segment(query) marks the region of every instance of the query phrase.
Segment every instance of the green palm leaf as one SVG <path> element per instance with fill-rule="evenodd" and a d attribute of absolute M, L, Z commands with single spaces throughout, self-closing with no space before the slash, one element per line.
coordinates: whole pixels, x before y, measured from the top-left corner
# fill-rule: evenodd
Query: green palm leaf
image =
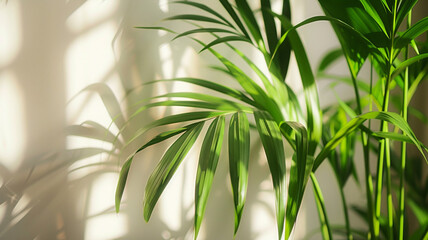
<path fill-rule="evenodd" d="M 332 139 L 326 144 L 316 158 L 314 166 L 314 172 L 322 162 L 334 148 L 344 140 L 346 136 L 352 133 L 365 121 L 369 119 L 376 119 L 388 122 L 394 125 L 399 128 L 409 137 L 412 142 L 416 146 L 426 160 L 420 141 L 416 137 L 412 130 L 406 121 L 399 115 L 395 113 L 391 112 L 370 112 L 365 114 L 358 116 L 347 123 L 344 127 L 340 129 Z"/>
<path fill-rule="evenodd" d="M 192 128 L 188 130 L 173 143 L 166 152 L 163 156 L 159 163 L 149 178 L 146 186 L 143 206 L 144 212 L 144 219 L 148 221 L 159 198 L 166 186 L 196 140 L 203 126 L 203 121 Z"/>
<path fill-rule="evenodd" d="M 115 207 L 117 214 L 120 209 L 120 205 L 127 180 L 130 168 L 134 158 L 137 153 L 143 150 L 148 147 L 166 140 L 177 135 L 194 128 L 197 125 L 202 123 L 199 122 L 197 123 L 191 124 L 183 127 L 164 132 L 156 136 L 148 142 L 139 148 L 123 165 L 121 169 L 115 195 Z"/>
<path fill-rule="evenodd" d="M 208 130 L 202 145 L 199 159 L 198 172 L 197 170 L 195 193 L 195 238 L 196 240 L 200 227 L 204 214 L 206 205 L 211 187 L 213 179 L 216 169 L 221 150 L 223 140 L 225 120 L 224 116 L 219 116 L 213 121 Z"/>
<path fill-rule="evenodd" d="M 267 159 L 273 182 L 276 199 L 276 214 L 279 240 L 281 238 L 283 233 L 285 216 L 286 182 L 286 175 L 285 156 L 281 133 L 278 126 L 266 112 L 256 111 L 254 114 L 258 131 L 264 148 Z"/>
<path fill-rule="evenodd" d="M 239 226 L 246 198 L 248 178 L 248 169 L 250 149 L 250 142 L 249 123 L 245 114 L 241 112 L 237 112 L 232 117 L 230 121 L 229 133 L 229 137 L 228 141 L 229 145 L 229 164 L 230 176 L 234 201 L 235 213 L 235 224 L 234 233 L 236 234 Z"/>

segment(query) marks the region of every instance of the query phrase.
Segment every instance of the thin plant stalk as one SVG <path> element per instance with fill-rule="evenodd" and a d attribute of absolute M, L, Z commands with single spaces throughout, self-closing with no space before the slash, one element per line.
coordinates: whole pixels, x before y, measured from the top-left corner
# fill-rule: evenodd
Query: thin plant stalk
<path fill-rule="evenodd" d="M 349 216 L 347 204 L 346 198 L 344 193 L 343 186 L 340 186 L 340 192 L 343 208 L 345 218 L 345 222 L 347 238 L 349 240 L 353 240 L 353 238 L 350 226 Z"/>
<path fill-rule="evenodd" d="M 324 240 L 331 240 L 332 238 L 331 229 L 328 218 L 326 213 L 326 209 L 323 196 L 321 190 L 321 189 L 315 175 L 312 171 L 310 177 L 313 184 L 314 191 L 315 195 L 316 203 L 318 210 L 321 226 L 321 233 Z"/>
<path fill-rule="evenodd" d="M 399 204 L 399 240 L 404 240 L 404 217 L 405 195 L 404 181 L 406 162 L 406 142 L 402 141 L 401 158 L 400 181 Z M 407 121 L 407 101 L 408 97 L 409 77 L 409 73 L 408 68 L 406 68 L 404 78 L 403 96 L 402 103 L 402 116 L 405 121 Z M 407 28 L 410 28 L 411 22 L 411 10 L 408 15 L 407 22 Z M 406 47 L 404 54 L 405 59 L 409 58 L 408 57 L 408 47 Z"/>
<path fill-rule="evenodd" d="M 364 158 L 365 176 L 366 190 L 366 194 L 368 209 L 369 227 L 370 231 L 370 235 L 373 236 L 374 234 L 373 220 L 374 216 L 373 211 L 373 203 L 372 199 L 373 193 L 373 188 L 372 177 L 370 171 L 370 162 L 369 164 L 370 158 L 369 156 L 370 148 L 368 135 L 365 132 L 361 131 L 361 137 L 363 146 Z M 362 109 L 360 99 L 358 87 L 354 74 L 351 74 L 352 79 L 356 98 L 357 106 L 357 113 L 360 114 L 362 113 Z M 372 75 L 371 73 L 370 81 L 372 81 Z M 370 88 L 372 85 L 370 83 Z M 347 229 L 348 232 L 348 226 Z"/>
<path fill-rule="evenodd" d="M 390 171 L 391 165 L 390 152 L 389 143 L 390 145 L 389 139 L 385 138 L 385 139 L 380 140 L 379 149 L 380 150 L 378 160 L 376 198 L 375 212 L 376 216 L 375 221 L 375 238 L 378 239 L 379 237 L 380 220 L 381 206 L 381 201 L 383 174 L 383 168 L 384 162 L 386 162 L 387 194 L 387 203 L 388 221 L 387 238 L 391 240 L 393 239 L 393 210 L 391 190 L 391 176 Z M 393 64 L 394 42 L 394 38 L 396 29 L 395 20 L 396 22 L 397 4 L 397 0 L 394 1 L 393 16 L 393 26 L 390 35 L 391 42 L 388 63 L 388 74 L 386 78 L 382 111 L 387 113 L 389 102 L 389 93 L 390 83 L 392 80 Z M 388 125 L 385 121 L 381 121 L 381 126 L 380 128 L 382 132 L 388 132 Z"/>
<path fill-rule="evenodd" d="M 372 200 L 373 192 L 373 188 L 372 179 L 370 171 L 369 156 L 370 149 L 368 136 L 365 132 L 361 131 L 361 136 L 363 147 L 364 157 L 365 171 L 366 193 L 368 209 L 369 223 L 370 232 L 373 237 L 373 220 L 374 216 L 373 211 L 373 204 Z M 360 97 L 359 90 L 354 72 L 351 69 L 351 76 L 353 84 L 357 105 L 357 113 L 358 115 L 362 114 L 362 107 Z M 349 226 L 347 226 L 348 236 L 353 236 L 349 234 Z"/>
<path fill-rule="evenodd" d="M 367 239 L 371 239 L 374 235 L 374 223 L 373 200 L 373 182 L 371 173 L 370 168 L 370 147 L 369 136 L 365 132 L 361 132 L 362 142 L 363 142 L 364 160 L 365 179 L 366 191 L 368 218 L 370 234 Z M 373 64 L 371 60 L 370 81 L 370 88 L 369 93 L 372 97 L 373 77 Z M 370 96 L 369 103 L 369 111 L 372 111 L 372 99 Z M 371 129 L 371 119 L 368 122 L 368 128 Z"/>

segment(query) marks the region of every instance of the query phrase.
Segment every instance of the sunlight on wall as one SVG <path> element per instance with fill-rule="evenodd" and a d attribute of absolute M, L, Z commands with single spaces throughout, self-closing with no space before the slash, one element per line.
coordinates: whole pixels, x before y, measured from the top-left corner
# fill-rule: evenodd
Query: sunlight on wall
<path fill-rule="evenodd" d="M 126 219 L 123 215 L 115 213 L 112 208 L 114 204 L 114 200 L 112 197 L 115 189 L 111 187 L 117 184 L 117 173 L 106 173 L 97 177 L 95 181 L 93 182 L 88 204 L 88 212 L 89 218 L 86 225 L 85 239 L 91 240 L 100 239 L 116 239 L 126 234 L 127 230 L 127 223 Z"/>
<path fill-rule="evenodd" d="M 68 29 L 75 33 L 79 34 L 83 32 L 88 30 L 92 31 L 93 27 L 104 23 L 111 18 L 111 16 L 115 14 L 119 6 L 119 1 L 112 1 L 94 0 L 90 0 L 92 1 L 87 1 L 71 15 L 67 20 L 66 25 Z"/>
<path fill-rule="evenodd" d="M 18 54 L 21 46 L 22 38 L 21 27 L 20 29 L 21 24 L 20 1 L 9 1 L 7 7 L 0 6 L 0 37 L 0 54 L 0 69 L 10 64 L 15 58 Z"/>
<path fill-rule="evenodd" d="M 167 79 L 172 78 L 173 71 L 172 71 L 174 67 L 173 63 L 171 47 L 169 43 L 164 43 L 159 46 L 159 52 L 160 60 L 162 64 L 162 76 Z M 161 37 L 163 34 L 158 35 Z"/>
<path fill-rule="evenodd" d="M 66 21 L 66 27 L 76 36 L 67 50 L 65 58 L 66 80 L 66 89 L 67 99 L 73 97 L 86 87 L 94 83 L 106 83 L 116 92 L 121 90 L 117 64 L 116 54 L 120 54 L 114 47 L 114 40 L 119 28 L 119 20 L 116 16 L 119 7 L 120 1 L 94 1 L 87 1 L 74 12 Z M 86 218 L 84 238 L 89 240 L 100 239 L 118 239 L 126 235 L 128 231 L 127 218 L 123 215 L 114 213 L 114 194 L 118 176 L 117 172 L 111 173 L 108 166 L 106 155 L 102 154 L 78 161 L 69 167 L 69 182 L 88 176 L 95 175 L 87 182 L 88 192 L 81 190 L 82 194 L 87 197 L 83 209 L 87 210 L 83 213 Z M 91 120 L 106 127 L 110 124 L 111 118 L 107 112 L 105 104 L 100 98 L 96 87 L 89 91 L 81 93 L 67 105 L 67 120 L 69 124 L 79 124 L 87 120 Z M 98 140 L 79 137 L 69 137 L 67 143 L 69 149 L 91 147 L 109 149 L 111 145 Z M 91 163 L 96 165 L 90 167 Z"/>
<path fill-rule="evenodd" d="M 88 32 L 79 36 L 72 44 L 67 51 L 66 60 L 67 82 L 67 97 L 69 98 L 73 96 L 84 88 L 92 83 L 101 82 L 106 82 L 118 76 L 111 73 L 115 67 L 115 58 L 111 44 L 111 40 L 114 36 L 117 30 L 117 25 L 112 21 L 108 21 L 94 27 Z"/>
<path fill-rule="evenodd" d="M 166 0 L 159 0 L 159 6 L 160 10 L 164 12 L 165 13 L 169 12 L 169 6 L 168 2 L 170 1 Z"/>
<path fill-rule="evenodd" d="M 16 78 L 11 72 L 4 72 L 0 74 L 0 150 L 0 162 L 6 166 L 10 172 L 16 171 L 22 162 L 25 148 L 26 136 L 26 131 L 24 122 L 26 118 L 24 110 L 23 96 Z"/>

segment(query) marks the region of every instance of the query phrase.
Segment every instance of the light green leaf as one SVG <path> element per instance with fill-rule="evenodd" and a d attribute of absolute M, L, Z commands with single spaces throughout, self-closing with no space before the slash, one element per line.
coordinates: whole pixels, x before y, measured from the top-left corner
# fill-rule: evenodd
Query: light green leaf
<path fill-rule="evenodd" d="M 267 110 L 274 118 L 278 122 L 283 120 L 282 114 L 278 106 L 273 99 L 271 99 L 263 89 L 251 78 L 243 72 L 240 68 L 217 52 L 211 48 L 208 48 L 210 52 L 227 67 L 230 72 L 242 87 L 255 101 L 257 103 L 256 107 L 262 110 Z M 197 41 L 203 45 L 205 44 L 199 41 Z"/>
<path fill-rule="evenodd" d="M 250 140 L 249 123 L 246 115 L 241 112 L 237 112 L 231 117 L 230 123 L 228 140 L 229 148 L 229 164 L 230 176 L 234 201 L 235 213 L 235 222 L 234 235 L 237 232 L 245 203 L 247 190 L 248 176 L 248 169 L 250 149 Z"/>
<path fill-rule="evenodd" d="M 148 221 L 159 198 L 163 191 L 182 161 L 185 157 L 193 145 L 197 138 L 203 126 L 203 121 L 187 131 L 174 142 L 169 148 L 163 156 L 159 163 L 154 170 L 149 178 L 148 182 L 146 186 L 143 206 L 144 212 L 144 219 Z"/>
<path fill-rule="evenodd" d="M 219 116 L 213 121 L 208 130 L 202 145 L 199 159 L 199 163 L 197 172 L 195 192 L 195 238 L 196 240 L 200 227 L 204 214 L 206 205 L 215 173 L 222 146 L 224 132 L 225 120 L 224 116 Z"/>

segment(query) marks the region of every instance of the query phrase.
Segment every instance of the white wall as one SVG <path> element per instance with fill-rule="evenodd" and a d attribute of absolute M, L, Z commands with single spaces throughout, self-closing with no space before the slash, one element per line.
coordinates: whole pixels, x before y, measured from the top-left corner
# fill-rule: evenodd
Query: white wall
<path fill-rule="evenodd" d="M 149 80 L 179 76 L 219 78 L 206 67 L 214 61 L 207 53 L 196 55 L 197 45 L 185 40 L 178 40 L 170 44 L 171 35 L 155 31 L 136 30 L 133 26 L 157 26 L 162 18 L 181 11 L 182 7 L 168 5 L 165 0 L 111 0 L 23 1 L 11 0 L 0 4 L 0 103 L 0 239 L 192 239 L 193 193 L 197 151 L 191 152 L 164 193 L 149 223 L 143 222 L 142 203 L 145 184 L 151 171 L 167 145 L 163 144 L 148 150 L 138 156 L 131 170 L 121 212 L 114 213 L 114 193 L 120 167 L 124 159 L 138 144 L 132 144 L 126 148 L 119 158 L 98 153 L 108 150 L 112 145 L 103 141 L 74 136 L 69 136 L 71 132 L 94 137 L 96 133 L 87 129 L 66 127 L 73 124 L 81 124 L 88 120 L 98 123 L 105 127 L 109 126 L 112 117 L 122 111 L 127 117 L 132 107 L 138 100 L 171 90 L 190 89 L 178 84 L 147 86 L 136 90 L 129 100 L 123 101 L 125 92 Z M 251 166 L 247 204 L 237 239 L 275 239 L 274 202 L 268 169 L 263 159 L 254 159 Z M 233 208 L 226 163 L 222 158 L 217 172 L 199 239 L 233 239 Z M 300 31 L 314 68 L 323 53 L 338 44 L 328 23 L 317 23 Z M 335 181 L 326 165 L 318 172 L 332 223 L 344 223 Z M 295 237 L 299 239 L 318 227 L 318 218 L 309 186 L 300 216 Z M 294 22 L 298 22 L 310 16 L 322 14 L 314 0 L 293 0 Z M 119 140 L 127 142 L 137 127 L 177 110 L 160 109 L 138 116 Z M 363 201 L 363 190 L 350 185 L 349 199 L 357 203 Z M 101 85 L 93 85 L 89 90 L 79 93 L 82 89 L 94 83 L 105 83 L 112 89 L 117 100 Z M 260 149 L 260 142 L 253 141 L 252 156 L 265 157 Z M 115 134 L 123 123 L 118 118 L 111 129 Z M 213 0 L 208 3 L 218 9 L 219 3 Z M 184 26 L 165 24 L 179 30 Z M 325 95 L 320 95 L 322 103 L 328 102 Z M 115 107 L 115 101 L 121 102 L 121 109 Z M 101 131 L 98 136 L 103 139 L 105 132 Z M 291 72 L 296 76 L 297 70 L 292 67 Z M 320 89 L 325 89 L 327 85 L 320 83 Z M 353 94 L 344 89 L 342 94 Z M 139 139 L 143 143 L 149 136 Z M 103 102 L 97 92 L 102 92 Z"/>

